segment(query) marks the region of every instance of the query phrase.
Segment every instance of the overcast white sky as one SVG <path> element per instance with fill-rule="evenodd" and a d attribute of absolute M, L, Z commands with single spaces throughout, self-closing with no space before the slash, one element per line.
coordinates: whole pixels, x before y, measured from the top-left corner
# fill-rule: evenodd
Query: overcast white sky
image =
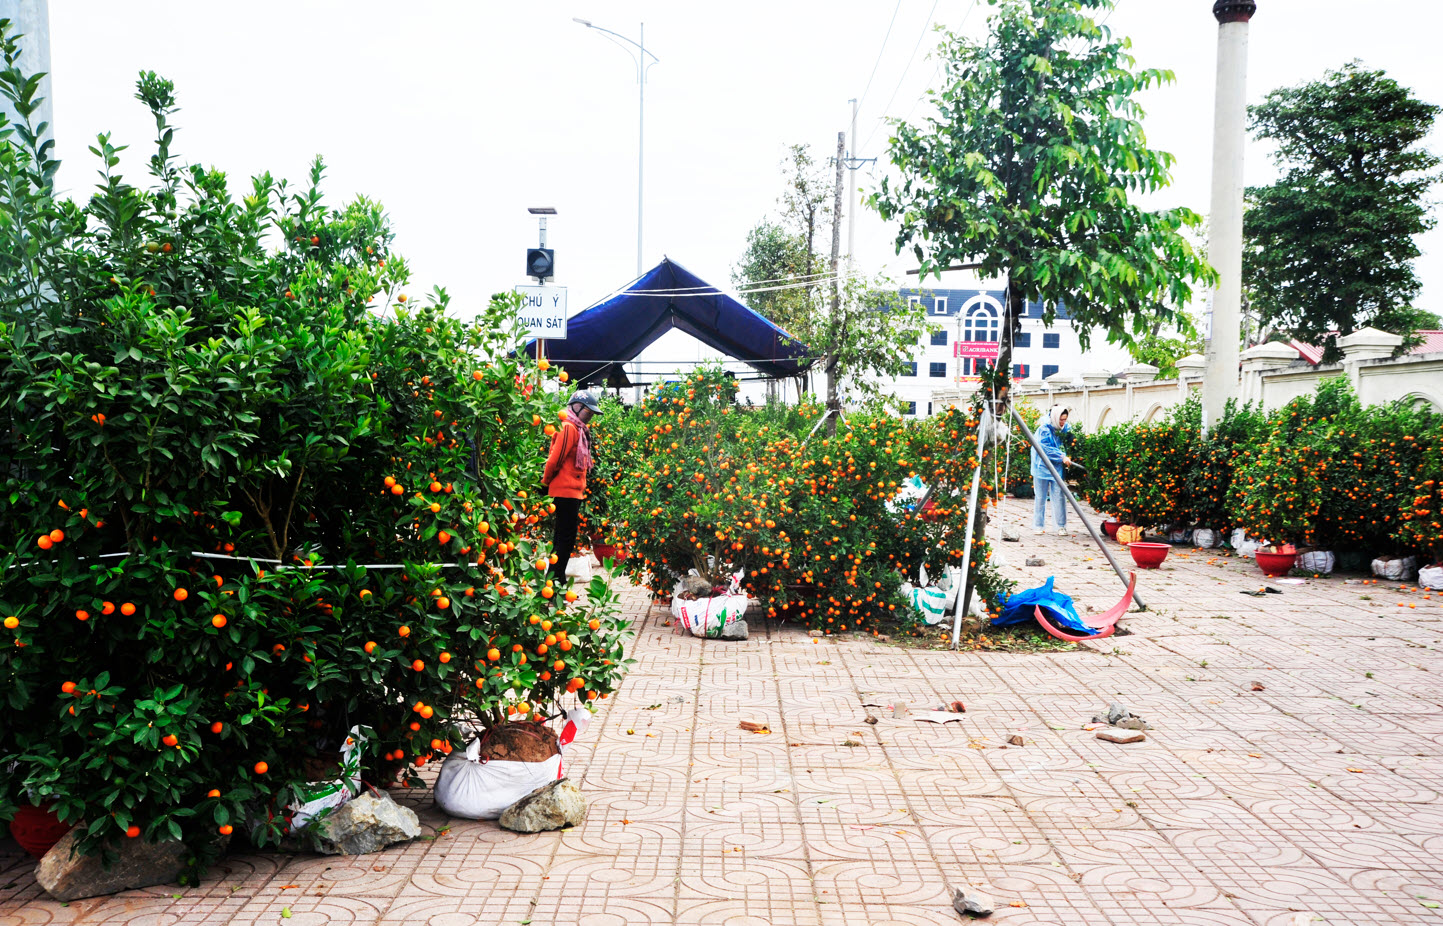
<path fill-rule="evenodd" d="M 175 81 L 182 108 L 177 146 L 182 157 L 226 169 L 241 194 L 251 174 L 267 169 L 299 183 L 316 152 L 329 161 L 328 198 L 337 205 L 361 191 L 385 203 L 416 276 L 415 295 L 440 282 L 452 292 L 457 313 L 468 316 L 488 294 L 524 281 L 524 249 L 535 244 L 536 226 L 527 206 L 555 206 L 550 239 L 574 312 L 631 280 L 636 264 L 637 87 L 633 62 L 620 48 L 572 21 L 575 15 L 633 37 L 644 20 L 647 46 L 661 59 L 647 82 L 645 265 L 668 255 L 715 284 L 727 284 L 749 228 L 773 208 L 780 189 L 778 163 L 789 143 L 807 142 L 824 158 L 850 120 L 849 98 L 863 96 L 860 155 L 884 156 L 883 116 L 921 115 L 917 100 L 933 76 L 931 20 L 980 36 L 990 8 L 985 0 L 874 0 L 870 2 L 583 0 L 526 3 L 249 0 L 245 3 L 57 0 L 50 3 L 55 116 L 61 187 L 82 195 L 95 176 L 87 146 L 101 130 L 130 145 L 128 170 L 139 181 L 154 129 L 132 92 L 137 71 L 150 68 Z M 1443 4 L 1425 0 L 1261 0 L 1251 31 L 1249 97 L 1254 103 L 1271 89 L 1313 79 L 1353 58 L 1381 68 L 1429 102 L 1443 103 L 1443 71 L 1436 56 Z M 1155 204 L 1182 204 L 1205 213 L 1209 198 L 1216 27 L 1209 0 L 1122 0 L 1107 24 L 1133 39 L 1139 65 L 1173 69 L 1178 82 L 1144 97 L 1151 143 L 1178 156 L 1175 183 Z M 888 226 L 864 211 L 858 216 L 857 255 L 861 269 L 902 275 Z M 1422 239 L 1420 307 L 1443 312 L 1443 229 Z M 1253 144 L 1247 151 L 1247 182 L 1262 185 L 1275 176 L 1265 150 Z M 1443 153 L 1443 131 L 1435 130 L 1429 147 Z"/>

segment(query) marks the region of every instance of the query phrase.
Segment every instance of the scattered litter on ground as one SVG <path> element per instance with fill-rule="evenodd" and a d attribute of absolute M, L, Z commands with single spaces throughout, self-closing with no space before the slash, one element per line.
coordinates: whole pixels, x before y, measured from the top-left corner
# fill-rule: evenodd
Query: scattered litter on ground
<path fill-rule="evenodd" d="M 909 716 L 913 719 L 919 721 L 924 721 L 941 724 L 954 721 L 959 721 L 963 718 L 959 714 L 948 711 L 925 710 L 911 713 Z"/>
<path fill-rule="evenodd" d="M 985 894 L 978 891 L 957 889 L 954 893 L 953 900 L 953 907 L 960 915 L 972 917 L 986 917 L 991 915 L 994 911 L 993 901 Z"/>
<path fill-rule="evenodd" d="M 759 734 L 769 734 L 771 731 L 767 725 L 746 721 L 740 721 L 737 728 Z"/>

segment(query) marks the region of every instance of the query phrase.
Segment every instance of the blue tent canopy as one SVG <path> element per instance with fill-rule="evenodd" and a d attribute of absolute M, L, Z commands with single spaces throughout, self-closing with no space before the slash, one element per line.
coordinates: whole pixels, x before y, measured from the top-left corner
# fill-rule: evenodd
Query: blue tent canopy
<path fill-rule="evenodd" d="M 704 281 L 670 259 L 665 259 L 622 292 L 569 318 L 566 340 L 547 340 L 545 351 L 548 360 L 565 366 L 575 384 L 603 381 L 671 328 L 679 329 L 716 349 L 774 378 L 801 375 L 811 364 L 807 346 L 759 314 Z M 524 347 L 527 355 L 536 356 L 535 339 Z"/>

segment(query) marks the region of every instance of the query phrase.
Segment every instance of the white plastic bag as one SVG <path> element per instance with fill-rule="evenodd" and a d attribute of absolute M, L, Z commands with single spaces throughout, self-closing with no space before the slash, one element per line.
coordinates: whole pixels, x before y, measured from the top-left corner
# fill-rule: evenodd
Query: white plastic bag
<path fill-rule="evenodd" d="M 569 559 L 565 573 L 566 577 L 573 577 L 583 583 L 589 583 L 592 577 L 591 561 L 589 556 L 577 555 Z"/>
<path fill-rule="evenodd" d="M 1198 528 L 1194 530 L 1192 537 L 1192 542 L 1195 547 L 1209 549 L 1217 546 L 1219 540 L 1217 532 L 1211 529 L 1205 528 Z"/>
<path fill-rule="evenodd" d="M 302 831 L 319 815 L 345 803 L 358 794 L 361 788 L 361 776 L 360 771 L 361 751 L 368 729 L 358 725 L 351 728 L 350 733 L 341 750 L 340 777 L 329 782 L 312 782 L 296 788 L 297 800 L 287 806 L 290 832 L 294 833 Z"/>
<path fill-rule="evenodd" d="M 1420 587 L 1432 590 L 1443 590 L 1443 565 L 1436 565 L 1419 569 L 1418 580 Z"/>
<path fill-rule="evenodd" d="M 751 601 L 739 586 L 742 572 L 734 574 L 725 594 L 689 600 L 682 598 L 678 593 L 682 586 L 680 580 L 672 596 L 671 609 L 674 619 L 681 623 L 694 637 L 720 637 L 722 628 L 743 619 Z"/>
<path fill-rule="evenodd" d="M 1243 528 L 1234 529 L 1230 543 L 1236 553 L 1241 556 L 1251 557 L 1265 544 L 1247 536 Z"/>
<path fill-rule="evenodd" d="M 434 787 L 434 798 L 438 807 L 451 816 L 472 819 L 498 819 L 504 810 L 533 791 L 563 777 L 562 754 L 539 763 L 502 760 L 480 761 L 480 738 L 469 743 L 464 753 L 454 753 L 443 762 Z M 557 741 L 563 754 L 570 742 L 584 730 L 591 715 L 585 708 L 575 708 L 566 712 L 566 723 Z"/>
<path fill-rule="evenodd" d="M 1411 578 L 1417 567 L 1417 560 L 1414 556 L 1389 558 L 1381 557 L 1373 560 L 1371 564 L 1372 573 L 1376 576 L 1389 580 L 1398 581 L 1406 581 Z"/>
<path fill-rule="evenodd" d="M 1336 561 L 1335 555 L 1330 551 L 1312 551 L 1299 554 L 1295 564 L 1298 569 L 1322 575 L 1328 575 L 1333 572 Z"/>

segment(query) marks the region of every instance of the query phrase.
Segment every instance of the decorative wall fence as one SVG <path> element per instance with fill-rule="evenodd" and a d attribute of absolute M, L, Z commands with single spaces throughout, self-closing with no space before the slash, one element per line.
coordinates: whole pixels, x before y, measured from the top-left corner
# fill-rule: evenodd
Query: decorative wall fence
<path fill-rule="evenodd" d="M 1313 392 L 1321 381 L 1341 376 L 1348 378 L 1363 405 L 1387 404 L 1399 400 L 1426 405 L 1443 413 L 1443 352 L 1390 357 L 1403 338 L 1367 327 L 1337 341 L 1345 357 L 1341 363 L 1312 365 L 1300 357 L 1296 349 L 1280 342 L 1259 345 L 1242 352 L 1240 368 L 1240 401 L 1259 402 L 1267 411 L 1282 406 L 1295 397 Z M 1070 420 L 1091 433 L 1126 420 L 1151 421 L 1201 388 L 1205 358 L 1195 354 L 1178 360 L 1178 379 L 1156 380 L 1157 368 L 1146 364 L 1133 365 L 1117 375 L 1118 385 L 1107 385 L 1110 373 L 1088 373 L 1080 377 L 1054 376 L 1039 386 L 1028 384 L 1021 388 L 1021 397 L 1042 409 L 1058 403 L 1071 409 Z M 936 408 L 966 402 L 970 393 L 943 389 L 932 394 Z"/>

